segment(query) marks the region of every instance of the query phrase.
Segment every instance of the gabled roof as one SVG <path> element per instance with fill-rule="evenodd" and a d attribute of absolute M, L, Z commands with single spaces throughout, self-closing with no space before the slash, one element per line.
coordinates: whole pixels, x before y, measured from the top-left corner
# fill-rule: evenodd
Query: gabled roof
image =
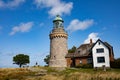
<path fill-rule="evenodd" d="M 78 47 L 76 51 L 74 56 L 77 57 L 85 56 L 83 57 L 88 56 L 89 56 L 89 55 L 91 52 L 91 50 L 90 50 L 93 44 L 83 44 L 79 47 Z"/>
<path fill-rule="evenodd" d="M 96 44 L 96 43 L 100 41 L 102 43 L 107 47 L 108 47 L 104 42 L 99 39 L 98 39 L 91 48 L 92 49 Z"/>
<path fill-rule="evenodd" d="M 106 42 L 104 42 L 99 39 L 94 43 L 85 44 L 79 45 L 81 46 L 77 48 L 75 52 L 76 53 L 69 53 L 65 56 L 68 57 L 72 58 L 75 57 L 90 57 L 92 52 L 91 52 L 93 47 L 94 47 L 97 42 L 99 41 L 105 45 L 107 48 L 108 46 L 108 48 L 110 52 L 110 54 L 113 54 L 114 55 L 112 46 L 108 43 Z"/>
<path fill-rule="evenodd" d="M 91 52 L 90 50 L 93 44 L 81 44 L 83 45 L 79 45 L 81 46 L 77 48 L 75 52 L 76 53 L 69 53 L 65 56 L 68 57 L 72 57 L 70 58 L 75 57 L 84 57 L 82 56 L 87 57 L 88 57 Z"/>
<path fill-rule="evenodd" d="M 104 42 L 99 39 L 98 39 L 95 44 L 90 48 L 92 49 L 95 45 L 96 43 L 100 41 L 102 43 L 109 49 L 109 53 L 113 55 L 114 56 L 113 48 L 108 42 Z"/>
<path fill-rule="evenodd" d="M 108 48 L 110 52 L 110 54 L 112 54 L 114 56 L 113 48 L 109 43 L 105 42 L 104 42 Z"/>
<path fill-rule="evenodd" d="M 74 57 L 74 53 L 69 53 L 64 57 L 69 58 L 73 58 Z"/>

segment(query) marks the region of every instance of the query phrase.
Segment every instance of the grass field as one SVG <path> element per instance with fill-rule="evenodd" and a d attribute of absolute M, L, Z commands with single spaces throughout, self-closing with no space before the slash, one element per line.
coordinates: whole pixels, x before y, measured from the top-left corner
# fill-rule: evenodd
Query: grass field
<path fill-rule="evenodd" d="M 96 70 L 90 69 L 80 69 L 72 68 L 68 68 L 65 70 L 60 70 L 47 67 L 33 67 L 31 68 L 0 68 L 0 80 L 120 80 L 120 69 L 110 69 L 106 71 L 100 70 L 94 71 Z"/>

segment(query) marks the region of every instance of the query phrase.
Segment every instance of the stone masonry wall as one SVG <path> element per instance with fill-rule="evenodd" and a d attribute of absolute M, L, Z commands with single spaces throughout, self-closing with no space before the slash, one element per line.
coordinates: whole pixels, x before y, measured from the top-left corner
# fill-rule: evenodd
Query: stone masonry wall
<path fill-rule="evenodd" d="M 52 38 L 50 41 L 50 57 L 49 66 L 52 67 L 67 67 L 67 63 L 65 57 L 68 52 L 66 51 L 68 51 L 67 46 L 67 39 L 63 37 L 54 37 L 56 38 Z"/>

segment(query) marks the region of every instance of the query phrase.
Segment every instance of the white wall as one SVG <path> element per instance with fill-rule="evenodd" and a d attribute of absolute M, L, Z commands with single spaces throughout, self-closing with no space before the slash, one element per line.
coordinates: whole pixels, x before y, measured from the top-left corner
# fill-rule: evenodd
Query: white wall
<path fill-rule="evenodd" d="M 110 67 L 110 62 L 109 55 L 109 51 L 107 47 L 102 43 L 101 43 L 99 40 L 92 49 L 93 60 L 93 64 L 94 68 L 97 67 L 102 67 L 104 64 L 106 67 Z M 98 63 L 97 61 L 97 57 L 105 57 L 105 63 Z M 96 50 L 97 49 L 99 48 L 104 48 L 104 53 L 97 53 Z M 99 43 L 99 42 L 100 42 L 100 46 Z"/>

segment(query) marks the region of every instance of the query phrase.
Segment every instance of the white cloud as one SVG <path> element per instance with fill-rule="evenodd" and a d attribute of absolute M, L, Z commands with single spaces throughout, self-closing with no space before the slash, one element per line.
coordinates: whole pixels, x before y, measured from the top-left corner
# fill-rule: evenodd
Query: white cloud
<path fill-rule="evenodd" d="M 65 14 L 70 14 L 71 11 L 73 7 L 73 3 L 72 2 L 66 3 L 60 0 L 35 0 L 35 4 L 36 4 L 38 8 L 46 7 L 51 9 L 47 12 L 51 15 L 49 16 L 54 16 L 58 14 L 60 15 Z"/>
<path fill-rule="evenodd" d="M 81 21 L 77 19 L 73 19 L 75 20 L 72 20 L 67 28 L 67 30 L 73 31 L 80 30 L 84 30 L 88 28 L 94 24 L 94 20 L 93 19 Z"/>
<path fill-rule="evenodd" d="M 11 32 L 10 35 L 13 35 L 18 32 L 27 32 L 32 28 L 33 24 L 33 22 L 29 22 L 25 23 L 21 23 L 17 26 L 13 27 Z"/>
<path fill-rule="evenodd" d="M 85 43 L 90 43 L 90 39 L 92 39 L 92 42 L 95 42 L 99 39 L 98 34 L 99 33 L 95 33 L 93 32 L 89 34 L 88 37 L 84 42 Z"/>
<path fill-rule="evenodd" d="M 5 2 L 2 0 L 0 0 L 0 8 L 13 8 L 18 6 L 22 3 L 26 1 L 24 0 L 10 0 L 12 1 L 8 0 L 9 1 Z"/>
<path fill-rule="evenodd" d="M 40 27 L 44 26 L 44 23 L 40 23 L 39 25 Z"/>

